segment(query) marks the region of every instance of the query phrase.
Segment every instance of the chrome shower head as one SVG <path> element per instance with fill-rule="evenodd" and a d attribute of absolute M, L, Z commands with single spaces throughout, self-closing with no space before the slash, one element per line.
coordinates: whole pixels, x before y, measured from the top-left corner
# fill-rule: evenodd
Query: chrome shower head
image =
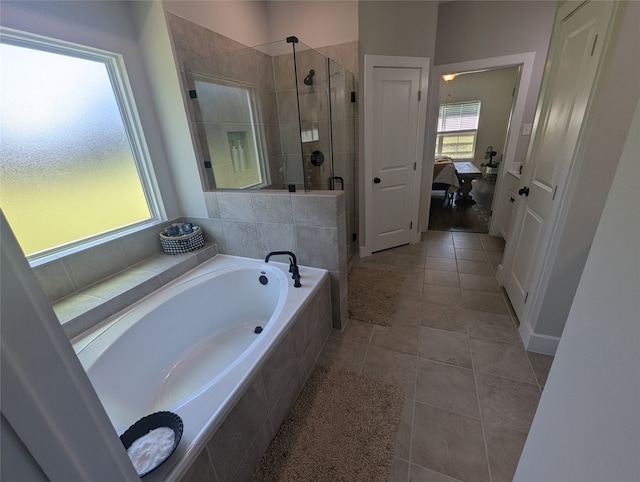
<path fill-rule="evenodd" d="M 309 86 L 313 85 L 313 78 L 315 74 L 315 70 L 311 69 L 309 72 L 309 74 L 303 79 L 304 84 Z"/>

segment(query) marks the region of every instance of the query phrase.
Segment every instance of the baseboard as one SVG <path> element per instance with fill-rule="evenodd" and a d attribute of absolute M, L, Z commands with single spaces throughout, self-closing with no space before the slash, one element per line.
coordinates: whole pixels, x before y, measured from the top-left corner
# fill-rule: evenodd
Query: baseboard
<path fill-rule="evenodd" d="M 526 350 L 531 352 L 549 355 L 555 355 L 557 349 L 559 344 L 560 338 L 546 335 L 542 335 L 534 333 L 528 323 L 521 322 L 519 329 L 520 334 Z"/>

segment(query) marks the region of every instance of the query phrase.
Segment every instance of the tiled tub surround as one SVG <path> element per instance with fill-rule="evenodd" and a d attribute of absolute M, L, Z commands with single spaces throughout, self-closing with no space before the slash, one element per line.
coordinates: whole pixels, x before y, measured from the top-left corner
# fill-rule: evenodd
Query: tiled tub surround
<path fill-rule="evenodd" d="M 308 377 L 331 330 L 329 281 L 326 271 L 301 266 L 301 274 L 306 281 L 301 289 L 293 288 L 286 262 L 265 265 L 263 261 L 220 255 L 192 271 L 152 297 L 107 321 L 108 330 L 74 340 L 74 346 L 118 433 L 126 428 L 128 421 L 158 410 L 172 410 L 182 417 L 185 427 L 182 441 L 169 461 L 145 479 L 153 482 L 162 480 L 209 481 L 248 480 L 272 438 L 285 418 Z M 251 343 L 241 353 L 232 355 L 216 350 L 216 343 L 228 343 L 231 335 L 237 342 Z M 183 309 L 184 304 L 196 311 L 189 322 L 170 314 Z M 138 356 L 149 362 L 131 367 L 132 380 L 120 373 Z M 250 318 L 265 328 L 259 336 L 254 334 L 244 320 Z M 261 287 L 256 278 L 263 272 L 271 282 Z M 247 308 L 241 291 L 247 292 L 255 304 Z M 203 300 L 201 292 L 215 293 Z M 121 397 L 130 397 L 129 403 L 123 405 Z M 146 331 L 162 326 L 156 334 Z M 155 344 L 143 343 L 150 338 L 155 339 Z"/>
<path fill-rule="evenodd" d="M 159 288 L 217 254 L 217 247 L 208 242 L 200 250 L 180 255 L 167 255 L 162 251 L 159 234 L 163 227 L 179 220 L 175 220 L 151 227 L 54 260 L 34 267 L 33 271 L 50 302 L 68 337 L 74 337 L 115 313 Z"/>
<path fill-rule="evenodd" d="M 299 265 L 321 268 L 329 271 L 331 283 L 332 318 L 334 328 L 342 328 L 347 321 L 347 266 L 345 197 L 342 191 L 317 191 L 294 193 L 282 191 L 221 191 L 204 193 L 210 219 L 187 219 L 203 228 L 206 240 L 216 243 L 220 253 L 262 259 L 271 251 L 288 250 L 296 253 Z"/>
<path fill-rule="evenodd" d="M 259 462 L 293 405 L 298 395 L 314 368 L 318 357 L 331 330 L 329 282 L 326 278 L 319 290 L 291 324 L 289 329 L 264 363 L 232 410 L 206 444 L 189 469 L 179 480 L 183 482 L 238 482 L 249 481 Z"/>

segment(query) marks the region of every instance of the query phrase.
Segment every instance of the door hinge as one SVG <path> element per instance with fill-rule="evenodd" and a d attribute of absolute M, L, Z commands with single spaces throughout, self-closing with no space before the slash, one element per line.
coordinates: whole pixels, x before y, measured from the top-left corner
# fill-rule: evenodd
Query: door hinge
<path fill-rule="evenodd" d="M 189 90 L 189 96 L 192 100 L 193 99 L 197 98 L 197 94 L 196 90 Z"/>
<path fill-rule="evenodd" d="M 527 292 L 525 298 L 524 303 L 526 303 L 528 298 L 529 292 Z"/>
<path fill-rule="evenodd" d="M 593 56 L 595 51 L 596 46 L 598 38 L 598 34 L 597 33 L 594 39 L 594 42 L 592 48 L 590 57 L 591 56 Z"/>
<path fill-rule="evenodd" d="M 558 187 L 558 185 L 556 185 L 554 189 L 553 195 L 552 197 L 552 201 L 555 200 L 556 195 Z"/>
<path fill-rule="evenodd" d="M 417 164 L 415 161 L 414 163 L 413 169 L 415 172 L 417 168 Z"/>
<path fill-rule="evenodd" d="M 491 217 L 493 214 L 493 210 L 490 210 L 489 216 Z"/>
<path fill-rule="evenodd" d="M 412 227 L 413 223 L 411 221 L 410 223 L 410 229 L 412 229 Z"/>
<path fill-rule="evenodd" d="M 418 101 L 421 101 L 421 92 L 419 89 L 418 94 Z"/>
<path fill-rule="evenodd" d="M 351 103 L 355 103 L 356 101 L 356 92 L 354 91 L 351 92 L 351 98 L 350 96 Z"/>

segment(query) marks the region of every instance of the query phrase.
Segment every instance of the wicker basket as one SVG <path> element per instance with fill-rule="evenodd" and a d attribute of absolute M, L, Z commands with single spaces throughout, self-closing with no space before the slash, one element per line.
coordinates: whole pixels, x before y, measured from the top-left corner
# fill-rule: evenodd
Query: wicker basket
<path fill-rule="evenodd" d="M 194 227 L 193 233 L 180 236 L 166 236 L 160 233 L 160 238 L 162 247 L 165 253 L 173 255 L 187 253 L 201 248 L 204 244 L 204 240 L 201 228 L 199 227 Z"/>

